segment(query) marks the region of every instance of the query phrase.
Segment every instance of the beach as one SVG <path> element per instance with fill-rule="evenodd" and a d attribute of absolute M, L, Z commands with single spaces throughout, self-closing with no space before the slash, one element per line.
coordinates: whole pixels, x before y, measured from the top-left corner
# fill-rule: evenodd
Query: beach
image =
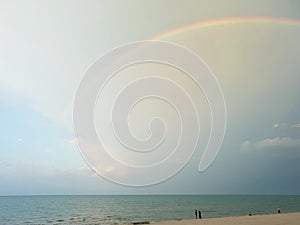
<path fill-rule="evenodd" d="M 242 195 L 151 195 L 97 196 L 61 195 L 63 196 L 12 196 L 0 197 L 0 224 L 10 225 L 21 224 L 76 224 L 80 225 L 95 224 L 107 225 L 116 224 L 133 224 L 133 222 L 139 222 L 148 221 L 152 224 L 171 225 L 197 225 L 195 224 L 238 225 L 267 225 L 296 224 L 300 219 L 300 196 L 280 196 L 252 195 L 253 196 Z M 194 219 L 196 209 L 202 213 L 202 219 Z M 281 210 L 281 214 L 276 214 L 279 207 Z M 268 215 L 266 216 L 256 216 L 257 215 Z M 253 216 L 248 216 L 250 212 Z"/>
<path fill-rule="evenodd" d="M 263 215 L 241 216 L 230 217 L 214 218 L 199 219 L 187 220 L 167 221 L 155 222 L 150 224 L 157 225 L 212 225 L 299 225 L 300 221 L 300 212 L 296 212 L 298 213 L 287 213 L 275 214 Z"/>

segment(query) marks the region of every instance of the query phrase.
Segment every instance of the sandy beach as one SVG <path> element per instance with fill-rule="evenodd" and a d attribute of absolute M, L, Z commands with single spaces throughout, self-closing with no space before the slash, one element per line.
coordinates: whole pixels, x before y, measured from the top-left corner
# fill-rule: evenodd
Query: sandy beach
<path fill-rule="evenodd" d="M 212 218 L 187 220 L 173 221 L 164 221 L 151 223 L 151 224 L 156 225 L 212 225 L 299 225 L 300 223 L 300 212 L 296 212 L 298 213 L 284 213 L 278 214 L 262 215 L 244 216 L 234 217 Z"/>

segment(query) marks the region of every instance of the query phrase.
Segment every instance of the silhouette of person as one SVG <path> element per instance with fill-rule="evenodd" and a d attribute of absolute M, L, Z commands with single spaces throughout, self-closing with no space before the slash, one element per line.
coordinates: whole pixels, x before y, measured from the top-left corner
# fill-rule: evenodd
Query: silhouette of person
<path fill-rule="evenodd" d="M 195 210 L 195 215 L 196 219 L 198 219 L 197 210 Z"/>
<path fill-rule="evenodd" d="M 199 215 L 199 219 L 202 219 L 202 215 L 200 210 L 198 211 Z"/>

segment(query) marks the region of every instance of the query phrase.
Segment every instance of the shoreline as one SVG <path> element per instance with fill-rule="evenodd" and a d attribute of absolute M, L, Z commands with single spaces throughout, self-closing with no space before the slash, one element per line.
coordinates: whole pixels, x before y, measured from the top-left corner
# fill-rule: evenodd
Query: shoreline
<path fill-rule="evenodd" d="M 242 216 L 233 216 L 227 217 L 209 218 L 198 219 L 180 220 L 160 221 L 158 222 L 136 222 L 130 224 L 141 224 L 164 225 L 199 225 L 197 224 L 204 225 L 298 225 L 300 220 L 300 212 L 293 212 L 291 213 L 269 214 L 262 215 Z"/>

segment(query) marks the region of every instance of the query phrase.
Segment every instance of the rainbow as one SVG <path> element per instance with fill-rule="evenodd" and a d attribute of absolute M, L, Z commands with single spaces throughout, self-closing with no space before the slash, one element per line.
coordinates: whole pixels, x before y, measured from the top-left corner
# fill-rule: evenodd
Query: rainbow
<path fill-rule="evenodd" d="M 223 25 L 238 24 L 253 23 L 268 24 L 289 25 L 293 25 L 300 26 L 300 20 L 290 19 L 285 18 L 267 17 L 234 17 L 230 18 L 223 18 L 205 21 L 203 21 L 191 24 L 174 29 L 160 34 L 154 37 L 152 40 L 160 40 L 165 38 L 168 37 L 182 33 L 183 33 L 197 29 L 209 27 L 219 26 Z"/>

